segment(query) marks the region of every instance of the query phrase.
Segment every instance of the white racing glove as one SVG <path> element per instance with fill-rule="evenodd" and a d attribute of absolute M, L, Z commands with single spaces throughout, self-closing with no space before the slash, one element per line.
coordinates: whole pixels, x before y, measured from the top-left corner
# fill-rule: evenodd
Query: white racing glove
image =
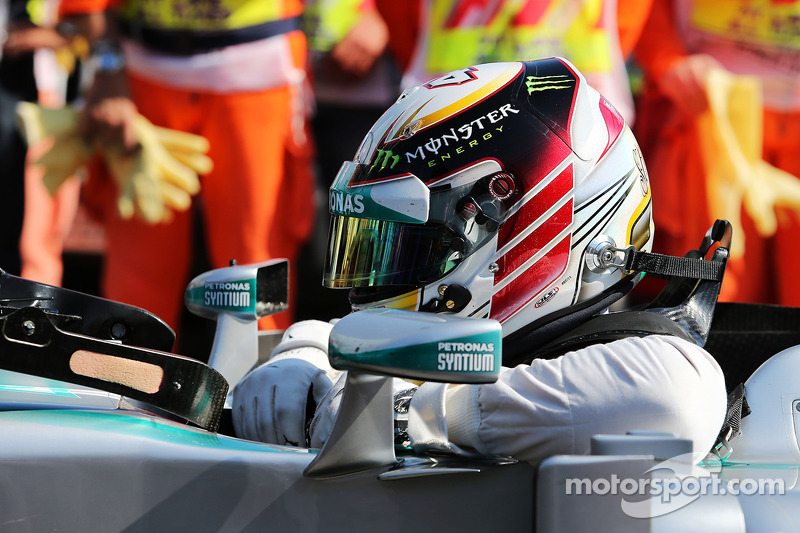
<path fill-rule="evenodd" d="M 341 373 L 331 367 L 328 361 L 328 339 L 333 325 L 320 321 L 310 320 L 296 323 L 286 330 L 281 341 L 273 351 L 269 361 L 253 370 L 234 388 L 232 416 L 236 435 L 241 438 L 282 445 L 306 446 L 308 442 L 308 422 L 312 419 L 318 405 Z"/>

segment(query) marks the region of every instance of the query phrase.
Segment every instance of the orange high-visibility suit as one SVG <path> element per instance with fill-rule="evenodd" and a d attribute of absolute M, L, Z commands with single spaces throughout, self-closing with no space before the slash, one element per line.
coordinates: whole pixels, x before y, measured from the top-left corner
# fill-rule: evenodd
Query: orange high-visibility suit
<path fill-rule="evenodd" d="M 213 171 L 201 177 L 201 192 L 193 200 L 201 210 L 208 253 L 212 268 L 227 266 L 232 259 L 242 264 L 286 257 L 292 262 L 313 221 L 313 185 L 310 144 L 306 136 L 306 120 L 302 91 L 306 55 L 305 38 L 296 21 L 302 10 L 301 0 L 266 0 L 197 2 L 168 9 L 158 0 L 123 0 L 118 3 L 124 37 L 122 41 L 132 99 L 141 113 L 156 125 L 202 135 L 209 140 Z M 124 220 L 115 211 L 113 197 L 107 196 L 103 215 L 108 237 L 102 291 L 109 298 L 142 307 L 158 315 L 177 331 L 191 265 L 194 218 L 192 212 L 176 212 L 172 222 L 150 225 L 134 219 Z M 62 0 L 61 15 L 87 14 L 107 9 L 108 0 Z M 292 322 L 288 312 L 260 319 L 261 329 L 284 329 Z M 89 181 L 109 195 L 115 193 L 109 179 L 98 181 L 96 173 Z M 202 40 L 210 35 L 216 40 L 210 43 Z"/>
<path fill-rule="evenodd" d="M 659 191 L 653 207 L 657 231 L 653 249 L 666 254 L 681 254 L 700 245 L 698 238 L 719 215 L 709 212 L 703 159 L 700 150 L 701 139 L 694 118 L 680 112 L 677 104 L 665 96 L 658 83 L 675 66 L 692 54 L 707 54 L 733 74 L 758 76 L 763 83 L 763 160 L 796 176 L 800 173 L 800 38 L 789 30 L 800 15 L 800 0 L 654 0 L 650 17 L 635 52 L 637 61 L 645 72 L 645 92 L 637 112 L 636 133 L 647 161 L 654 190 Z M 800 260 L 800 249 L 797 245 L 800 216 L 794 208 L 776 207 L 777 232 L 767 239 L 760 235 L 753 220 L 744 208 L 741 214 L 741 226 L 733 229 L 744 234 L 745 251 L 742 255 L 733 249 L 720 299 L 800 306 L 800 289 L 794 269 Z"/>

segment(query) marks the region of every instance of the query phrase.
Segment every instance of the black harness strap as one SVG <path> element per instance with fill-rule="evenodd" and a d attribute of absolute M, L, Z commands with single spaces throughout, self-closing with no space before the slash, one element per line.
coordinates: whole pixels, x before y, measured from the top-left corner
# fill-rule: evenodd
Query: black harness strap
<path fill-rule="evenodd" d="M 707 232 L 704 237 L 699 248 L 689 252 L 683 257 L 671 256 L 655 253 L 640 251 L 631 246 L 624 249 L 613 248 L 615 252 L 625 254 L 621 262 L 614 258 L 612 263 L 623 268 L 628 271 L 634 271 L 672 280 L 682 283 L 686 279 L 697 281 L 708 281 L 721 283 L 723 278 L 727 260 L 727 254 L 723 257 L 716 255 L 710 260 L 704 260 L 714 243 L 718 243 L 726 250 L 730 249 L 732 234 L 732 228 L 729 222 L 725 220 L 717 220 Z"/>
<path fill-rule="evenodd" d="M 656 334 L 676 336 L 701 346 L 705 344 L 710 331 L 718 294 L 727 261 L 732 231 L 728 221 L 718 220 L 706 234 L 698 250 L 692 250 L 684 257 L 672 257 L 645 252 L 638 252 L 632 247 L 610 249 L 614 252 L 606 258 L 608 264 L 623 269 L 665 276 L 669 281 L 657 298 L 643 309 L 597 315 L 586 317 L 559 336 L 547 338 L 539 346 L 529 342 L 523 351 L 521 343 L 535 338 L 536 331 L 528 332 L 525 337 L 518 336 L 510 339 L 511 349 L 504 348 L 504 364 L 530 363 L 534 358 L 553 358 L 594 344 L 605 343 L 633 336 L 640 337 Z M 703 259 L 715 243 L 721 244 L 713 252 L 710 260 Z"/>
<path fill-rule="evenodd" d="M 627 311 L 596 316 L 568 333 L 550 342 L 542 348 L 535 351 L 534 358 L 554 358 L 571 351 L 578 350 L 592 345 L 611 342 L 628 337 L 643 337 L 649 335 L 669 335 L 678 337 L 694 343 L 694 339 L 690 333 L 673 320 L 664 315 L 646 311 Z"/>
<path fill-rule="evenodd" d="M 141 401 L 178 416 L 210 431 L 217 431 L 229 385 L 222 375 L 212 368 L 196 360 L 164 352 L 94 338 L 64 331 L 55 326 L 44 310 L 36 307 L 25 307 L 0 318 L 0 368 L 91 387 Z"/>
<path fill-rule="evenodd" d="M 681 257 L 670 256 L 654 253 L 635 251 L 629 252 L 625 265 L 625 269 L 644 273 L 663 278 L 681 277 L 711 281 L 722 281 L 725 268 L 725 262 L 708 261 L 701 258 Z"/>
<path fill-rule="evenodd" d="M 744 384 L 741 383 L 728 394 L 726 418 L 716 440 L 713 452 L 722 460 L 727 458 L 732 450 L 729 443 L 730 440 L 741 434 L 741 419 L 750 414 L 751 411 L 746 399 L 746 392 Z"/>

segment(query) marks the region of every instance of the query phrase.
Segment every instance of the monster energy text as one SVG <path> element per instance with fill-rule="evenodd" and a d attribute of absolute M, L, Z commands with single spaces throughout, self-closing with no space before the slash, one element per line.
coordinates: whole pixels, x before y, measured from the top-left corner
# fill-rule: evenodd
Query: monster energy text
<path fill-rule="evenodd" d="M 436 161 L 428 161 L 431 156 L 436 156 L 443 160 L 449 159 L 453 152 L 457 154 L 463 153 L 467 149 L 475 146 L 479 143 L 479 139 L 487 140 L 491 138 L 494 133 L 498 132 L 502 133 L 503 126 L 490 126 L 501 121 L 511 113 L 516 114 L 521 110 L 513 108 L 511 104 L 506 104 L 501 107 L 457 128 L 450 128 L 450 132 L 438 137 L 429 139 L 424 145 L 418 146 L 414 152 L 405 152 L 406 162 L 411 163 L 412 159 L 417 160 L 427 161 L 429 166 L 434 166 Z M 377 160 L 383 154 L 379 154 Z M 384 159 L 390 157 L 386 155 Z"/>

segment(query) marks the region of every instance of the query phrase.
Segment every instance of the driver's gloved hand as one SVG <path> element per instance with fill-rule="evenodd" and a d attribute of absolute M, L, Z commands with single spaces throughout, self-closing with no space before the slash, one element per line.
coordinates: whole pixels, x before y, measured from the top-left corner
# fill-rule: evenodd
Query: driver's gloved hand
<path fill-rule="evenodd" d="M 280 445 L 308 446 L 308 426 L 318 405 L 341 373 L 330 366 L 327 353 L 331 324 L 319 321 L 311 320 L 296 323 L 289 328 L 267 362 L 250 372 L 234 389 L 232 416 L 237 437 Z"/>

